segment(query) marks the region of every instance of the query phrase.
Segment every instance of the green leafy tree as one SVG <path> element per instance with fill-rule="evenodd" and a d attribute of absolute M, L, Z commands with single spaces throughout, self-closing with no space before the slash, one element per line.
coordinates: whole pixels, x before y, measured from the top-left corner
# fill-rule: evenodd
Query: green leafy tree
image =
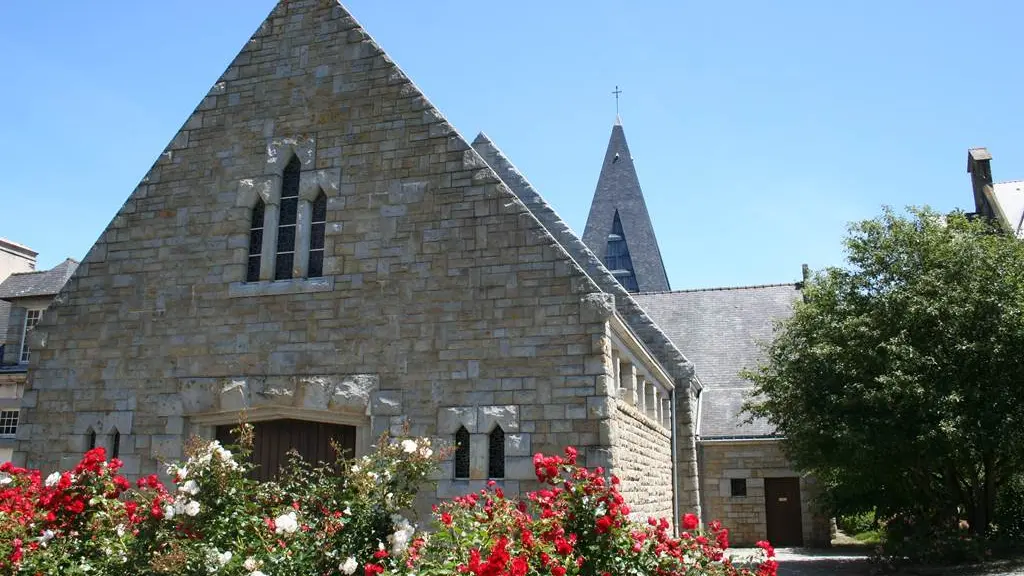
<path fill-rule="evenodd" d="M 912 208 L 906 216 L 886 208 L 880 217 L 852 225 L 846 241 L 847 266 L 823 270 L 810 277 L 790 319 L 782 321 L 760 367 L 744 375 L 756 384 L 757 400 L 746 407 L 753 416 L 766 417 L 786 439 L 786 451 L 800 469 L 814 473 L 825 483 L 830 504 L 840 513 L 877 509 L 882 516 L 907 518 L 928 526 L 956 526 L 959 519 L 967 519 L 971 532 L 986 533 L 992 525 L 998 494 L 1020 472 L 1024 458 L 1024 242 L 982 221 L 969 219 L 962 214 L 942 215 L 926 208 Z"/>

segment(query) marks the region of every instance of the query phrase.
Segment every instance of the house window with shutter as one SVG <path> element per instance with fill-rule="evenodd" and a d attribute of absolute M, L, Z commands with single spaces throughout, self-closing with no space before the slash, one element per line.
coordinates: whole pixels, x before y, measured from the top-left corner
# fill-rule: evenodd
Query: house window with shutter
<path fill-rule="evenodd" d="M 0 437 L 12 438 L 16 436 L 20 415 L 19 410 L 4 410 L 0 412 Z"/>
<path fill-rule="evenodd" d="M 32 330 L 39 323 L 43 309 L 31 309 L 26 311 L 25 321 L 23 327 L 22 340 L 20 358 L 20 363 L 28 363 L 30 355 L 29 337 Z"/>

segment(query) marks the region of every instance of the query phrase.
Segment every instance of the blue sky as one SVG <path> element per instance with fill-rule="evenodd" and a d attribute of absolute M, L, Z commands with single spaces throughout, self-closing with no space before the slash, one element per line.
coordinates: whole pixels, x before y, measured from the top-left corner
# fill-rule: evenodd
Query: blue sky
<path fill-rule="evenodd" d="M 879 214 L 881 205 L 929 204 L 938 209 L 970 208 L 972 196 L 965 168 L 967 147 L 988 146 L 996 180 L 1024 179 L 1024 130 L 1019 23 L 1024 20 L 1024 2 L 930 0 L 839 2 L 804 1 L 636 2 L 608 1 L 520 2 L 351 0 L 345 4 L 466 138 L 484 129 L 577 232 L 581 234 L 616 110 L 611 90 L 621 85 L 623 122 L 674 289 L 781 282 L 798 279 L 801 262 L 816 268 L 841 263 L 845 223 Z M 273 0 L 207 0 L 78 2 L 58 0 L 42 6 L 32 2 L 0 2 L 0 53 L 5 54 L 0 151 L 8 175 L 0 181 L 0 234 L 40 251 L 39 267 L 49 267 L 68 256 L 81 259 L 188 115 L 273 6 Z"/>

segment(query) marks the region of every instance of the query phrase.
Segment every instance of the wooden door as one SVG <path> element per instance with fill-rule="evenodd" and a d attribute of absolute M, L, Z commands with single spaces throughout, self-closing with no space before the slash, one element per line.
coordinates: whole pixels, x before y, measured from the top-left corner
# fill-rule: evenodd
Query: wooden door
<path fill-rule="evenodd" d="M 355 428 L 351 426 L 289 419 L 258 422 L 254 423 L 254 441 L 251 460 L 259 466 L 253 473 L 253 477 L 260 480 L 267 480 L 275 478 L 279 470 L 288 463 L 288 451 L 295 449 L 308 463 L 334 462 L 338 457 L 331 445 L 333 440 L 342 450 L 341 457 L 352 458 L 355 452 Z M 216 438 L 224 444 L 237 444 L 230 432 L 235 425 L 217 426 Z"/>
<path fill-rule="evenodd" d="M 765 478 L 765 485 L 767 539 L 772 545 L 778 547 L 802 546 L 803 542 L 799 478 L 794 477 L 784 478 Z"/>

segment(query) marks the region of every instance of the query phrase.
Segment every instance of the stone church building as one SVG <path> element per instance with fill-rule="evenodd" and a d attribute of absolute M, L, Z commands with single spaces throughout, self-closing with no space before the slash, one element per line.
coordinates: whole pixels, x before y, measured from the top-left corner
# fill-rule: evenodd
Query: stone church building
<path fill-rule="evenodd" d="M 125 202 L 32 333 L 32 352 L 15 459 L 46 470 L 69 466 L 89 447 L 102 445 L 123 460 L 130 475 L 160 472 L 159 459 L 178 459 L 188 436 L 223 437 L 242 414 L 256 425 L 256 457 L 269 476 L 289 445 L 312 457 L 326 457 L 327 438 L 336 438 L 355 455 L 364 453 L 380 432 L 408 430 L 459 446 L 422 504 L 472 491 L 494 478 L 513 494 L 536 488 L 531 455 L 576 446 L 587 466 L 604 466 L 623 480 L 622 490 L 637 515 L 674 517 L 691 510 L 724 521 L 740 544 L 775 535 L 778 544 L 826 543 L 829 523 L 809 505 L 814 483 L 790 470 L 769 426 L 743 423 L 738 411 L 747 387 L 735 374 L 756 360 L 756 338 L 770 337 L 771 324 L 799 294 L 798 284 L 672 293 L 621 123 L 614 126 L 584 235 L 578 238 L 500 150 L 483 133 L 470 142 L 459 134 L 340 4 L 333 0 L 282 0 L 234 59 Z"/>

